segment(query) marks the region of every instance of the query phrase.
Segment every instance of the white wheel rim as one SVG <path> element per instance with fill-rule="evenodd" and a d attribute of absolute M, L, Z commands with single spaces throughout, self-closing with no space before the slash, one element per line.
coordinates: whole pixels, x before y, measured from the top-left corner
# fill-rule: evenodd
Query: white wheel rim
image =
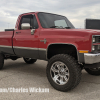
<path fill-rule="evenodd" d="M 63 62 L 57 61 L 58 62 L 54 62 L 51 67 L 50 72 L 51 77 L 56 84 L 60 85 L 64 85 L 68 82 L 69 78 L 69 69 L 68 68 Z"/>

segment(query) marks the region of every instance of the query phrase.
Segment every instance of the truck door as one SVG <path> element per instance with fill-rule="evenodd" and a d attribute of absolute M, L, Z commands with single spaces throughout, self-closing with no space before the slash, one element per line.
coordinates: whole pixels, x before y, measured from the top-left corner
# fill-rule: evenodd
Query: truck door
<path fill-rule="evenodd" d="M 16 29 L 14 34 L 13 41 L 13 46 L 15 54 L 20 57 L 25 57 L 37 59 L 39 56 L 38 51 L 38 47 L 39 39 L 38 41 L 39 32 L 38 25 L 35 15 L 31 15 L 33 14 L 29 15 L 26 15 L 22 16 L 20 21 L 19 28 L 17 31 Z M 22 29 L 22 24 L 30 24 L 30 29 Z"/>

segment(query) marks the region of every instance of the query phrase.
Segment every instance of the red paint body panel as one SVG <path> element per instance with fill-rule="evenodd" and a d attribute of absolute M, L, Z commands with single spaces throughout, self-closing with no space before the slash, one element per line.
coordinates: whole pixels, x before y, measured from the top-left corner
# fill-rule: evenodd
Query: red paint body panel
<path fill-rule="evenodd" d="M 39 31 L 40 30 L 36 29 L 34 35 L 31 35 L 31 30 L 30 29 L 28 30 L 16 30 L 14 33 L 13 42 L 13 46 L 26 47 L 38 48 L 38 46 L 39 40 L 38 42 Z M 21 33 L 16 33 L 16 32 L 20 32 Z"/>
<path fill-rule="evenodd" d="M 42 28 L 37 15 L 39 13 L 37 12 L 30 12 L 32 13 L 27 13 L 20 15 L 19 16 L 17 20 L 15 28 L 17 29 L 14 32 L 13 42 L 13 46 L 24 47 L 38 48 L 42 48 L 47 49 L 50 44 L 61 43 L 67 44 L 71 44 L 75 46 L 79 52 L 79 50 L 87 50 L 90 52 L 91 52 L 92 39 L 92 35 L 100 35 L 100 30 L 94 30 L 72 29 L 54 29 L 56 28 L 48 29 Z M 31 35 L 31 29 L 27 30 L 19 30 L 19 25 L 21 17 L 25 15 L 29 15 L 30 14 L 35 14 L 35 16 L 36 16 L 39 27 L 40 28 L 36 29 L 34 35 Z M 12 39 L 11 41 L 13 34 L 13 32 L 11 31 L 7 31 L 5 32 L 0 32 L 0 45 L 12 46 Z M 45 38 L 47 41 L 47 42 L 45 45 L 44 42 L 40 42 L 40 40 L 44 40 Z M 21 32 L 17 34 L 16 32 Z"/>
<path fill-rule="evenodd" d="M 47 42 L 47 44 L 45 44 L 41 42 L 39 44 L 39 48 L 47 48 L 49 44 L 56 43 L 61 43 L 70 44 L 74 45 L 77 49 L 78 50 L 89 50 L 90 53 L 91 51 L 92 37 L 93 33 L 95 35 L 92 30 L 85 30 L 79 29 L 81 30 L 77 29 L 42 29 L 40 30 L 40 34 L 39 38 L 40 40 L 46 38 Z M 100 35 L 100 31 L 97 33 L 96 34 Z"/>
<path fill-rule="evenodd" d="M 4 32 L 0 32 L 0 45 L 12 46 L 12 41 L 13 31 L 8 31 Z"/>

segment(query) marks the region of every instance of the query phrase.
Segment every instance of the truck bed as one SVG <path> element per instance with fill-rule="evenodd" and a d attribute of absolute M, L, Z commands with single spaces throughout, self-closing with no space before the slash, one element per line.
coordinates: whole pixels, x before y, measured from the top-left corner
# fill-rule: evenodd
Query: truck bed
<path fill-rule="evenodd" d="M 12 47 L 13 45 L 13 40 L 14 28 L 13 30 L 7 29 L 6 31 L 2 32 L 0 32 L 0 52 L 11 54 L 14 54 Z M 7 32 L 7 30 L 8 30 L 8 31 Z"/>

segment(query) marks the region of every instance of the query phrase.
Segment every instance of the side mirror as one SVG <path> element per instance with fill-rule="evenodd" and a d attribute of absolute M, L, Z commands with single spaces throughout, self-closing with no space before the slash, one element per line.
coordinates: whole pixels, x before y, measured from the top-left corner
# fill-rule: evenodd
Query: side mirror
<path fill-rule="evenodd" d="M 21 29 L 30 29 L 30 24 L 28 23 L 22 23 L 21 25 Z"/>

